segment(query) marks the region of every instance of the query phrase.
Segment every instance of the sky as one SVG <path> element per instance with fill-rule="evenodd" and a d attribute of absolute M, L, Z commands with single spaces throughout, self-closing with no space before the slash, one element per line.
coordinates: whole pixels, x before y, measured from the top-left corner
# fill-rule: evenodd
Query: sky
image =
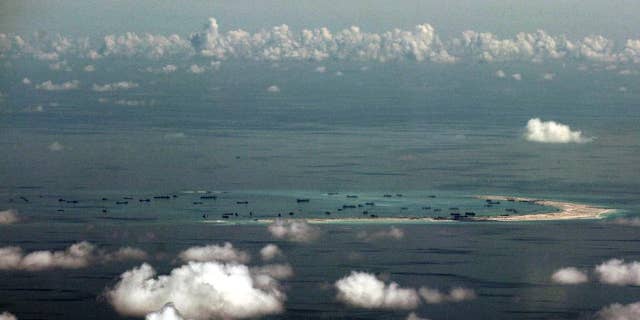
<path fill-rule="evenodd" d="M 24 34 L 39 31 L 58 32 L 71 35 L 97 35 L 128 32 L 140 32 L 189 34 L 198 28 L 209 17 L 214 17 L 220 22 L 222 30 L 242 28 L 250 32 L 282 24 L 286 24 L 295 29 L 325 27 L 332 29 L 340 29 L 355 25 L 371 32 L 379 32 L 396 28 L 407 29 L 421 23 L 430 23 L 444 36 L 454 36 L 467 29 L 489 32 L 502 36 L 512 36 L 518 32 L 531 32 L 541 28 L 555 34 L 565 34 L 570 37 L 582 37 L 593 34 L 601 34 L 614 39 L 637 38 L 640 22 L 636 14 L 640 8 L 640 3 L 632 0 L 599 1 L 595 0 L 550 0 L 532 1 L 498 0 L 422 1 L 416 0 L 400 1 L 312 1 L 308 0 L 294 1 L 273 0 L 263 1 L 157 1 L 151 0 L 129 1 L 101 1 L 97 0 L 79 1 L 26 1 L 0 1 L 0 31 Z"/>

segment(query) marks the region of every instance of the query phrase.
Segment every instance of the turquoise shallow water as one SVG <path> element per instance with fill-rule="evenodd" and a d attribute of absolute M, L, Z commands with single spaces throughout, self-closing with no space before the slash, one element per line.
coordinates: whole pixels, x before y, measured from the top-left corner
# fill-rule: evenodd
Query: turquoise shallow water
<path fill-rule="evenodd" d="M 367 192 L 267 191 L 230 191 L 182 190 L 163 194 L 102 192 L 94 194 L 85 192 L 81 194 L 44 194 L 31 191 L 5 196 L 11 207 L 20 211 L 30 222 L 55 223 L 69 222 L 82 223 L 177 223 L 212 222 L 245 223 L 256 220 L 291 219 L 326 219 L 337 220 L 355 218 L 452 218 L 452 214 L 469 215 L 480 217 L 527 214 L 559 211 L 555 208 L 522 201 L 499 201 L 490 203 L 470 195 L 448 192 L 440 193 L 420 191 L 412 191 L 401 193 Z"/>

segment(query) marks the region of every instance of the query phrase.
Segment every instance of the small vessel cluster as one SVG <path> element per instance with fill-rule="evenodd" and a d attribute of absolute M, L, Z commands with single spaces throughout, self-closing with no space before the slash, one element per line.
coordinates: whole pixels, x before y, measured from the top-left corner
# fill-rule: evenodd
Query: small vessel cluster
<path fill-rule="evenodd" d="M 384 218 L 429 219 L 441 221 L 486 221 L 488 216 L 505 217 L 520 214 L 517 205 L 536 204 L 535 201 L 521 198 L 487 199 L 478 199 L 478 203 L 452 206 L 446 196 L 442 201 L 433 200 L 439 197 L 432 194 L 418 196 L 399 193 L 382 193 L 377 195 L 331 192 L 303 197 L 289 197 L 277 195 L 285 198 L 281 210 L 275 210 L 264 202 L 265 198 L 246 193 L 200 191 L 174 194 L 160 194 L 141 196 L 129 194 L 118 196 L 108 195 L 91 198 L 77 198 L 57 197 L 56 213 L 64 213 L 70 210 L 80 213 L 98 213 L 104 215 L 138 214 L 142 212 L 149 212 L 150 206 L 158 205 L 173 210 L 172 212 L 189 214 L 197 213 L 201 220 L 224 221 L 243 219 L 259 220 L 285 217 L 290 218 L 315 219 L 322 217 L 334 219 L 369 219 Z M 9 198 L 9 202 L 21 202 L 25 204 L 34 202 L 24 195 Z M 51 196 L 41 196 L 34 201 L 51 199 Z M 483 208 L 495 208 L 502 208 L 488 210 Z"/>

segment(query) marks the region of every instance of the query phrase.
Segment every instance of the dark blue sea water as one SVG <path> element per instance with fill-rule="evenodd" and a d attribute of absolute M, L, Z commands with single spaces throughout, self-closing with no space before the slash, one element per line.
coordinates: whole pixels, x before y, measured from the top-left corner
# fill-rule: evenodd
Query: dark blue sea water
<path fill-rule="evenodd" d="M 595 221 L 487 223 L 431 223 L 395 225 L 405 230 L 405 238 L 395 241 L 364 241 L 356 236 L 361 231 L 378 231 L 388 226 L 377 224 L 323 224 L 318 242 L 294 243 L 272 238 L 264 224 L 244 223 L 255 217 L 326 217 L 325 210 L 333 217 L 362 216 L 362 202 L 376 202 L 369 211 L 380 216 L 435 216 L 434 212 L 421 207 L 442 208 L 445 216 L 453 206 L 480 214 L 502 213 L 510 204 L 489 208 L 471 195 L 488 194 L 534 197 L 579 202 L 619 209 L 622 216 L 640 214 L 640 142 L 638 133 L 640 118 L 638 76 L 620 77 L 602 66 L 583 71 L 573 64 L 424 65 L 413 63 L 361 64 L 326 63 L 327 73 L 314 72 L 316 63 L 290 63 L 279 65 L 227 61 L 216 73 L 159 75 L 142 72 L 144 67 L 127 60 L 102 60 L 95 64 L 102 71 L 99 81 L 80 71 L 51 74 L 35 61 L 16 62 L 10 67 L 0 67 L 0 88 L 5 95 L 0 102 L 0 209 L 17 209 L 23 222 L 0 227 L 0 246 L 18 245 L 27 250 L 59 250 L 84 239 L 104 248 L 138 246 L 153 254 L 149 262 L 163 274 L 176 267 L 176 253 L 194 245 L 229 242 L 255 255 L 267 243 L 279 244 L 296 274 L 284 282 L 287 296 L 284 313 L 268 319 L 405 319 L 409 311 L 363 310 L 339 303 L 331 284 L 354 269 L 381 274 L 403 286 L 447 288 L 458 285 L 476 290 L 477 298 L 469 302 L 419 306 L 415 313 L 433 319 L 585 319 L 609 304 L 640 301 L 640 290 L 633 286 L 612 286 L 591 282 L 574 287 L 551 283 L 550 275 L 565 265 L 588 269 L 608 259 L 640 260 L 638 227 Z M 84 269 L 37 272 L 0 271 L 0 311 L 7 310 L 24 319 L 113 319 L 119 317 L 103 296 L 105 288 L 114 284 L 120 274 L 140 262 L 98 264 Z M 535 117 L 565 123 L 595 140 L 582 144 L 541 144 L 525 141 L 521 135 L 528 120 Z M 82 89 L 50 93 L 20 85 L 26 75 L 35 82 L 81 80 Z M 141 85 L 134 90 L 100 93 L 90 91 L 91 82 L 135 81 Z M 523 73 L 523 81 L 499 79 L 493 75 L 497 69 Z M 204 223 L 229 212 L 240 214 L 225 223 Z M 538 206 L 515 203 L 519 213 L 543 211 Z M 199 200 L 200 194 L 185 191 L 214 191 L 218 200 Z M 176 194 L 176 198 L 138 202 L 154 196 Z M 541 80 L 544 72 L 556 72 L 554 81 Z M 55 141 L 64 146 L 60 152 L 47 148 Z M 119 105 L 118 100 L 138 101 L 140 105 Z M 114 204 L 123 197 L 132 197 L 128 205 Z M 273 84 L 281 89 L 276 93 L 266 91 Z M 296 198 L 310 198 L 310 203 L 296 203 Z M 352 203 L 357 209 L 336 210 Z M 32 106 L 42 106 L 42 112 L 33 112 Z M 77 203 L 59 202 L 60 197 Z"/>

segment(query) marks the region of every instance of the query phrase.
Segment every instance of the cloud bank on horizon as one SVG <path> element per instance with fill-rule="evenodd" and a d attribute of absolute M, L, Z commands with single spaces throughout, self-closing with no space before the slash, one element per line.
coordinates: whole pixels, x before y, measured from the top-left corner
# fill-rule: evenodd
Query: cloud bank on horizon
<path fill-rule="evenodd" d="M 188 36 L 128 32 L 121 35 L 110 34 L 98 39 L 83 37 L 73 38 L 59 34 L 47 35 L 39 32 L 31 37 L 15 34 L 0 33 L 0 59 L 13 57 L 18 58 L 26 56 L 45 61 L 60 62 L 66 57 L 94 60 L 109 57 L 135 57 L 142 56 L 155 59 L 179 56 L 202 56 L 217 60 L 240 59 L 263 61 L 310 61 L 339 60 L 375 61 L 382 62 L 404 60 L 412 60 L 417 62 L 452 63 L 463 61 L 495 62 L 504 61 L 516 61 L 541 62 L 547 60 L 574 60 L 604 63 L 640 63 L 640 39 L 628 39 L 621 45 L 599 34 L 573 40 L 561 35 L 551 35 L 542 30 L 530 33 L 520 32 L 512 38 L 500 38 L 492 33 L 468 30 L 450 39 L 441 39 L 433 26 L 427 23 L 418 25 L 411 30 L 395 29 L 379 33 L 363 31 L 356 26 L 333 32 L 326 27 L 293 31 L 285 24 L 252 33 L 239 29 L 222 32 L 215 18 L 209 18 L 203 29 Z M 190 72 L 199 73 L 203 71 L 199 65 L 192 65 Z M 172 67 L 164 72 L 174 72 Z"/>

